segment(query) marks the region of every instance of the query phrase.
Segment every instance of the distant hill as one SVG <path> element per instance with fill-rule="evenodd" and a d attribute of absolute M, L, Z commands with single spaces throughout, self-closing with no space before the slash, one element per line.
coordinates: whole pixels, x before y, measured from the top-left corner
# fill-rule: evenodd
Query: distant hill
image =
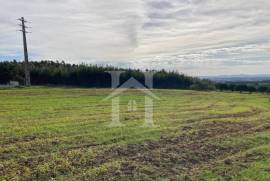
<path fill-rule="evenodd" d="M 259 74 L 255 75 L 228 75 L 210 76 L 203 76 L 199 78 L 207 79 L 212 80 L 210 81 L 221 82 L 260 82 L 269 81 L 270 83 L 270 74 Z"/>

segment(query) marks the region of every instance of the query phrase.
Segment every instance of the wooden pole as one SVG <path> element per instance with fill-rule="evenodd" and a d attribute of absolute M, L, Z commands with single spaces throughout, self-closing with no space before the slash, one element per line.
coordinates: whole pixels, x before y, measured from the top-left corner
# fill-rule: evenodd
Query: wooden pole
<path fill-rule="evenodd" d="M 25 85 L 27 86 L 31 86 L 31 82 L 30 75 L 29 67 L 28 52 L 27 45 L 26 32 L 27 34 L 26 29 L 25 22 L 26 22 L 24 18 L 25 17 L 21 17 L 19 20 L 21 21 L 21 24 L 22 30 L 21 30 L 23 34 L 23 40 L 24 56 L 24 60 L 25 76 Z"/>

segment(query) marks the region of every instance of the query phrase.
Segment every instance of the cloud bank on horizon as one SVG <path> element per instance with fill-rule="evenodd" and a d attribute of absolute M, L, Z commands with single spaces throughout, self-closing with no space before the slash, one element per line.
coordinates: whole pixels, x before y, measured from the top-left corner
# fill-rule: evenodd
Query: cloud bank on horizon
<path fill-rule="evenodd" d="M 51 59 L 56 60 L 64 60 L 70 63 L 87 63 L 119 66 L 123 67 L 174 70 L 192 75 L 244 74 L 267 74 L 270 70 L 270 1 L 266 0 L 158 0 L 62 0 L 31 0 L 27 1 L 15 0 L 0 0 L 1 5 L 0 18 L 0 60 L 22 59 L 22 40 L 20 32 L 15 31 L 19 29 L 16 19 L 22 16 L 31 21 L 30 26 L 33 33 L 28 35 L 29 48 L 31 60 Z"/>

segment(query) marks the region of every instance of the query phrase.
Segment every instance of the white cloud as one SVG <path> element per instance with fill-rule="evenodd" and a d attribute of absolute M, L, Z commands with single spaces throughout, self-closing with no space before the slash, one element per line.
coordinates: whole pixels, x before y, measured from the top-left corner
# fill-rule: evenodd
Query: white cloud
<path fill-rule="evenodd" d="M 20 33 L 14 30 L 18 29 L 16 19 L 21 16 L 25 16 L 31 23 L 33 33 L 28 35 L 29 47 L 32 60 L 49 59 L 63 59 L 69 62 L 76 63 L 83 62 L 141 68 L 148 68 L 176 70 L 192 75 L 227 74 L 250 73 L 269 73 L 270 63 L 270 2 L 266 0 L 183 0 L 106 0 L 102 1 L 92 0 L 31 0 L 27 1 L 15 0 L 0 0 L 1 5 L 0 18 L 0 59 L 22 57 L 22 46 Z"/>

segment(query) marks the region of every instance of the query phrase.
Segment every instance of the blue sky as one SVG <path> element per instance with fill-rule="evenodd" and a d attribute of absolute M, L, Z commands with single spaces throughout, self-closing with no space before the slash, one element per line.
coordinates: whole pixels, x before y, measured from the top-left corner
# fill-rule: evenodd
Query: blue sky
<path fill-rule="evenodd" d="M 43 59 L 64 60 L 71 63 L 79 63 L 108 64 L 117 66 L 146 69 L 159 69 L 176 70 L 191 75 L 258 74 L 270 74 L 270 1 L 266 0 L 135 0 L 32 0 L 25 1 L 19 0 L 0 0 L 1 5 L 0 18 L 0 60 L 22 59 L 22 38 L 18 28 L 16 19 L 23 16 L 30 21 L 32 34 L 28 34 L 30 59 L 37 61 Z"/>

